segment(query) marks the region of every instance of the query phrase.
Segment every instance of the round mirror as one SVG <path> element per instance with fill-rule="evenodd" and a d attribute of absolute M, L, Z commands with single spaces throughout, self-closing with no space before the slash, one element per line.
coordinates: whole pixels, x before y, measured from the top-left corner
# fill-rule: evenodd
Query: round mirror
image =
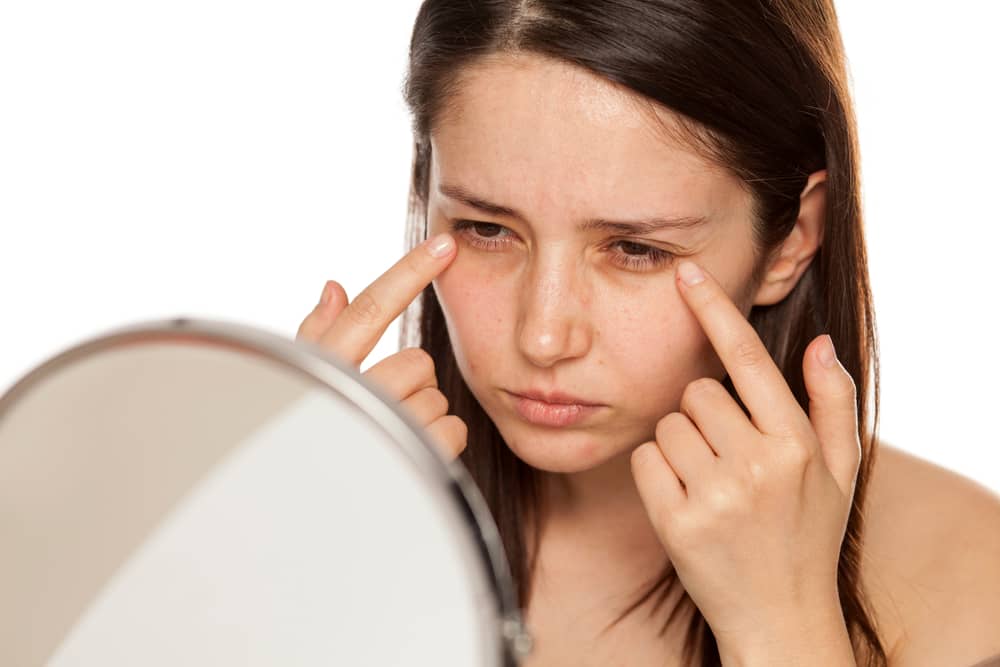
<path fill-rule="evenodd" d="M 0 398 L 0 538 L 5 566 L 0 570 L 0 664 L 69 666 L 284 665 L 516 665 L 530 649 L 497 530 L 480 493 L 459 461 L 446 461 L 422 430 L 356 370 L 316 346 L 230 323 L 176 318 L 120 329 L 66 350 L 25 375 Z"/>

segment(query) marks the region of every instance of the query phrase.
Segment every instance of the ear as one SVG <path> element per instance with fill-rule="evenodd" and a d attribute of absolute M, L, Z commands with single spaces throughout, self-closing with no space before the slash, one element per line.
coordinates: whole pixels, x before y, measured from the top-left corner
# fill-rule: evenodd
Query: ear
<path fill-rule="evenodd" d="M 753 305 L 769 305 L 780 302 L 791 292 L 806 269 L 822 243 L 824 230 L 826 202 L 826 169 L 811 173 L 800 197 L 800 210 L 795 226 L 780 247 L 775 253 L 754 296 Z"/>

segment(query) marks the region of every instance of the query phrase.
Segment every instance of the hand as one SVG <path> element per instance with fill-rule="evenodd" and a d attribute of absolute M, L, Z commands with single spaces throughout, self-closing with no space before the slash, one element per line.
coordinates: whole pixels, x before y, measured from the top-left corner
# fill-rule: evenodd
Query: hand
<path fill-rule="evenodd" d="M 775 628 L 803 628 L 818 619 L 843 623 L 837 587 L 837 568 L 861 457 L 855 401 L 856 388 L 850 375 L 835 359 L 830 367 L 822 366 L 819 355 L 826 347 L 825 335 L 812 340 L 804 353 L 803 372 L 809 399 L 809 416 L 805 414 L 755 330 L 712 276 L 703 271 L 704 281 L 690 286 L 679 280 L 678 288 L 718 354 L 753 421 L 748 418 L 718 380 L 701 377 L 685 387 L 679 411 L 668 414 L 657 423 L 654 442 L 642 443 L 631 455 L 632 472 L 644 506 L 684 588 L 710 625 L 721 647 L 758 647 L 775 637 Z"/>
<path fill-rule="evenodd" d="M 321 301 L 303 321 L 298 330 L 295 340 L 305 340 L 318 344 L 358 368 L 377 343 L 387 328 L 428 285 L 448 266 L 455 255 L 455 241 L 449 236 L 443 235 L 451 242 L 442 256 L 434 257 L 428 250 L 439 237 L 424 242 L 413 249 L 371 284 L 349 303 L 343 287 L 334 280 L 326 284 Z M 467 444 L 467 426 L 459 417 L 447 414 L 448 400 L 438 389 L 433 358 L 421 348 L 406 348 L 386 358 L 369 368 L 362 374 L 399 402 L 428 433 L 449 461 L 458 456 Z"/>

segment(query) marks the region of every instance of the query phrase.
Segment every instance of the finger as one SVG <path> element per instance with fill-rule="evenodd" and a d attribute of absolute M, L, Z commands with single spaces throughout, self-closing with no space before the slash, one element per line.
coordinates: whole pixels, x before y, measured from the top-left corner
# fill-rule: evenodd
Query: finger
<path fill-rule="evenodd" d="M 742 451 L 760 435 L 747 418 L 743 411 L 722 384 L 713 378 L 701 378 L 688 384 L 683 392 L 679 408 L 691 421 L 714 452 L 721 458 L 739 456 Z"/>
<path fill-rule="evenodd" d="M 753 327 L 714 278 L 706 271 L 689 260 L 684 260 L 677 269 L 679 290 L 702 327 L 728 372 L 740 398 L 751 414 L 753 423 L 760 431 L 777 435 L 787 435 L 800 432 L 808 426 L 808 419 L 797 402 L 782 374 Z M 697 282 L 687 283 L 687 276 Z"/>
<path fill-rule="evenodd" d="M 427 387 L 406 398 L 401 404 L 413 417 L 418 424 L 422 426 L 428 425 L 447 414 L 449 404 L 447 398 L 437 388 Z"/>
<path fill-rule="evenodd" d="M 427 426 L 426 430 L 433 440 L 439 446 L 439 450 L 451 461 L 455 458 L 466 448 L 468 431 L 467 426 L 460 418 L 454 415 L 447 415 L 436 420 L 431 424 Z"/>
<path fill-rule="evenodd" d="M 337 317 L 330 328 L 321 336 L 320 344 L 358 366 L 375 346 L 388 327 L 438 274 L 446 268 L 455 254 L 455 241 L 449 234 L 441 234 L 418 245 L 355 297 Z M 444 252 L 439 257 L 431 253 L 436 249 Z"/>
<path fill-rule="evenodd" d="M 329 327 L 336 317 L 348 303 L 348 299 L 344 289 L 338 282 L 330 280 L 325 283 L 323 292 L 320 301 L 301 323 L 297 331 L 296 340 L 307 340 L 317 344 L 322 335 Z M 327 303 L 322 301 L 327 297 Z"/>
<path fill-rule="evenodd" d="M 632 453 L 630 459 L 631 471 L 642 502 L 654 526 L 665 526 L 668 520 L 687 498 L 685 489 L 674 471 L 665 459 L 655 440 L 639 445 Z"/>
<path fill-rule="evenodd" d="M 852 496 L 862 455 L 858 431 L 858 422 L 856 398 L 856 387 L 852 377 L 837 360 L 835 351 L 826 334 L 813 340 L 806 349 L 803 359 L 803 370 L 806 389 L 809 396 L 809 418 L 820 442 L 825 462 L 845 495 Z M 830 366 L 825 366 L 819 353 L 830 343 Z"/>
<path fill-rule="evenodd" d="M 411 347 L 402 350 L 380 361 L 365 371 L 363 375 L 378 385 L 392 397 L 401 400 L 425 387 L 436 387 L 437 383 L 433 358 L 422 348 Z"/>
<path fill-rule="evenodd" d="M 693 485 L 700 479 L 704 479 L 711 473 L 711 468 L 718 460 L 715 454 L 696 427 L 686 415 L 674 411 L 658 421 L 655 432 L 656 442 L 663 455 L 690 497 Z"/>

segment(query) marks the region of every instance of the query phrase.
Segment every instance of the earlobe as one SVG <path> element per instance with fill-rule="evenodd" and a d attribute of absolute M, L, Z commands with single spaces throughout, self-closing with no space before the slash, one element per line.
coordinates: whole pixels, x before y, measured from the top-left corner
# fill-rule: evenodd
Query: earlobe
<path fill-rule="evenodd" d="M 800 197 L 799 214 L 794 227 L 771 259 L 754 299 L 753 305 L 770 305 L 780 302 L 791 292 L 809 265 L 823 241 L 826 204 L 826 169 L 811 173 Z"/>

